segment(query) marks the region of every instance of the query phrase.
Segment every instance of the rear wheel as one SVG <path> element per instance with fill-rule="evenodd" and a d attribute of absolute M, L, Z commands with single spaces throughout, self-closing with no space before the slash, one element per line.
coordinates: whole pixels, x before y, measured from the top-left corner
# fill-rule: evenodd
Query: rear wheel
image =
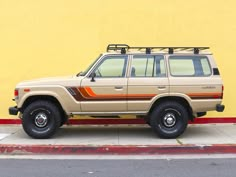
<path fill-rule="evenodd" d="M 54 135 L 61 123 L 62 118 L 60 112 L 60 111 L 56 105 L 51 102 L 47 101 L 36 101 L 27 106 L 23 113 L 22 121 L 22 125 L 25 132 L 31 137 L 41 139 L 48 138 Z"/>
<path fill-rule="evenodd" d="M 188 122 L 188 113 L 185 107 L 179 103 L 177 102 L 172 101 L 168 101 L 162 103 L 156 107 L 152 113 L 151 112 L 150 122 L 152 129 L 156 132 L 159 137 L 164 138 L 175 138 L 181 135 L 185 130 L 187 126 Z"/>

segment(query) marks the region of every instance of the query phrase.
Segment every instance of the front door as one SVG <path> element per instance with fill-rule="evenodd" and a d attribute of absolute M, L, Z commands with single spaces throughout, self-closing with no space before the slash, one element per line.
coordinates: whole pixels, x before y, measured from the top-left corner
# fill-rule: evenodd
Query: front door
<path fill-rule="evenodd" d="M 81 102 L 81 108 L 82 112 L 95 112 L 99 113 L 106 112 L 127 112 L 127 102 L 126 98 L 127 94 L 127 79 L 126 75 L 128 60 L 128 55 L 109 55 L 103 57 L 93 70 L 89 76 L 83 79 L 81 83 L 80 92 L 83 98 Z M 93 80 L 91 76 L 94 72 L 96 75 Z"/>

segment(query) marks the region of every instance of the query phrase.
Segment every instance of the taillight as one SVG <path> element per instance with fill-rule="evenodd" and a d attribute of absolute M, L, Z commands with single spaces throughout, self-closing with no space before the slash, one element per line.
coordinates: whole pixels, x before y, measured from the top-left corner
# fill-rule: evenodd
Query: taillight
<path fill-rule="evenodd" d="M 18 89 L 15 89 L 14 94 L 15 97 L 18 97 L 19 96 L 19 92 Z"/>

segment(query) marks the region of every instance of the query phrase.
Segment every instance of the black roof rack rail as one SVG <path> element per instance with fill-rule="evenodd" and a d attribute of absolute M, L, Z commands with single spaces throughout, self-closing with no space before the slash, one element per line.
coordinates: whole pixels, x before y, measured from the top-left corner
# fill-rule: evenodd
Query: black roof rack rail
<path fill-rule="evenodd" d="M 193 51 L 194 54 L 199 54 L 200 51 L 203 50 L 209 49 L 209 47 L 130 47 L 129 45 L 125 44 L 109 44 L 107 47 L 107 52 L 112 51 L 121 51 L 121 54 L 125 54 L 127 50 L 131 49 L 135 49 L 140 50 L 145 49 L 146 53 L 147 54 L 151 54 L 151 50 L 154 49 L 159 49 L 160 51 L 164 50 L 168 50 L 168 51 L 169 54 L 173 54 L 175 50 L 181 51 L 184 50 L 189 50 Z"/>
<path fill-rule="evenodd" d="M 125 54 L 126 53 L 126 49 L 127 50 L 130 48 L 129 45 L 125 44 L 109 44 L 107 47 L 107 52 L 112 51 L 110 50 L 116 51 L 120 50 L 121 52 L 121 54 Z"/>

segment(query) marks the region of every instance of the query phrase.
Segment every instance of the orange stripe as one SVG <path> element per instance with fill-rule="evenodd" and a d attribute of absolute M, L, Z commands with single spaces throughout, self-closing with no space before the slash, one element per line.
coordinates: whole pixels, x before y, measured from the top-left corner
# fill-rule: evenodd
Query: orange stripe
<path fill-rule="evenodd" d="M 87 98 L 91 98 L 91 97 L 87 92 L 84 87 L 79 87 L 78 89 L 83 97 L 87 99 Z"/>
<path fill-rule="evenodd" d="M 96 95 L 90 87 L 84 87 L 84 88 L 88 94 L 89 95 L 93 97 L 97 96 Z"/>
<path fill-rule="evenodd" d="M 157 95 L 155 94 L 128 94 L 127 96 L 124 94 L 98 94 L 94 93 L 94 91 L 89 87 L 80 87 L 78 88 L 80 92 L 81 92 L 84 97 L 89 98 L 93 97 L 98 98 L 112 98 L 116 97 L 115 98 L 119 97 L 120 98 L 124 98 L 129 97 L 127 98 L 143 97 L 153 97 Z"/>
<path fill-rule="evenodd" d="M 187 95 L 192 96 L 210 96 L 221 95 L 221 93 L 190 93 Z"/>
<path fill-rule="evenodd" d="M 222 97 L 222 93 L 191 93 L 187 94 L 187 95 L 194 98 L 195 97 L 200 97 L 205 98 L 209 97 L 212 98 L 210 97 L 215 98 L 221 98 Z"/>

